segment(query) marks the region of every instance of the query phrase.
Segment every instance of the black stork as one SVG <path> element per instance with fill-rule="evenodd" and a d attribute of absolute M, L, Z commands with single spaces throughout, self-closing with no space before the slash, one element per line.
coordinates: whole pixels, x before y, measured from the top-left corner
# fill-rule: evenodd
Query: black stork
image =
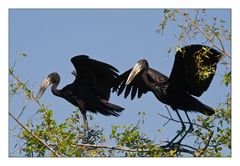
<path fill-rule="evenodd" d="M 187 113 L 187 112 L 192 111 L 199 112 L 205 115 L 209 116 L 214 114 L 214 110 L 201 102 L 193 96 L 201 96 L 203 92 L 207 90 L 215 74 L 217 64 L 221 58 L 221 54 L 216 50 L 207 46 L 201 45 L 189 45 L 182 48 L 176 52 L 174 64 L 169 78 L 163 74 L 149 67 L 147 60 L 143 59 L 137 62 L 135 66 L 124 73 L 117 78 L 114 87 L 113 91 L 117 91 L 118 96 L 125 90 L 124 97 L 125 98 L 131 93 L 131 99 L 133 100 L 138 91 L 138 98 L 149 91 L 151 91 L 159 101 L 170 106 L 176 113 L 182 125 L 182 130 L 170 141 L 168 145 L 173 145 L 174 140 L 175 140 L 184 132 L 186 128 L 182 119 L 177 109 L 179 109 L 184 111 L 189 122 L 189 128 L 179 141 L 176 143 L 180 144 L 183 139 L 193 128 L 193 126 Z"/>
<path fill-rule="evenodd" d="M 117 74 L 118 70 L 114 67 L 106 63 L 102 62 L 92 59 L 85 55 L 80 55 L 72 58 L 71 61 L 76 69 L 73 73 L 76 77 L 73 83 L 67 85 L 58 91 L 57 87 L 60 82 L 60 77 L 58 73 L 54 72 L 48 75 L 46 79 L 43 81 L 36 98 L 39 99 L 45 91 L 50 84 L 52 84 L 51 90 L 53 94 L 59 97 L 62 97 L 75 106 L 78 107 L 82 114 L 84 122 L 84 128 L 85 134 L 88 129 L 88 124 L 86 114 L 87 110 L 94 113 L 99 113 L 108 116 L 112 115 L 113 116 L 118 116 L 124 109 L 124 108 L 108 102 L 110 97 L 111 89 L 115 80 L 119 75 Z"/>

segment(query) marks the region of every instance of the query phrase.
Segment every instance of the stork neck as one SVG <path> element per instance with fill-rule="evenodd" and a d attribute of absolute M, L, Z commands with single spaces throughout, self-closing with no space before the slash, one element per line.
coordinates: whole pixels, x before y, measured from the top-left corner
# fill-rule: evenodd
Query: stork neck
<path fill-rule="evenodd" d="M 61 96 L 61 90 L 58 90 L 57 87 L 59 84 L 59 82 L 55 83 L 53 83 L 51 89 L 52 93 L 57 96 Z"/>
<path fill-rule="evenodd" d="M 145 84 L 146 84 L 153 92 L 156 88 L 155 84 L 150 82 L 147 78 L 147 71 L 144 71 L 142 77 Z"/>

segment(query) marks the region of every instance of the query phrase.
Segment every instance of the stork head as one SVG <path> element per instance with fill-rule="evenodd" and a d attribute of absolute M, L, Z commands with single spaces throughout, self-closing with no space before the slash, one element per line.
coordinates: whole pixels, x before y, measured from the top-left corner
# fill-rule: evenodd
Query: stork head
<path fill-rule="evenodd" d="M 46 79 L 43 80 L 45 81 L 43 81 L 36 97 L 36 99 L 39 99 L 43 94 L 47 88 L 50 84 L 59 84 L 60 80 L 60 77 L 58 73 L 54 72 L 50 74 L 49 74 Z"/>
<path fill-rule="evenodd" d="M 147 60 L 143 59 L 141 60 L 140 60 L 136 63 L 128 77 L 127 82 L 126 80 L 126 85 L 128 85 L 133 81 L 135 77 L 148 69 L 149 67 Z"/>

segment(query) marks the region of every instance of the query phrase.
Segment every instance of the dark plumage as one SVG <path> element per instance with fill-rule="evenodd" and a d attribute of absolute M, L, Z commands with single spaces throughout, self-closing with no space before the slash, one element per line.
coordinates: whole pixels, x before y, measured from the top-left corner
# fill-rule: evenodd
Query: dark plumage
<path fill-rule="evenodd" d="M 134 98 L 138 92 L 138 98 L 149 91 L 153 92 L 157 99 L 163 103 L 168 105 L 174 110 L 175 110 L 182 123 L 184 130 L 185 126 L 178 112 L 178 109 L 185 111 L 187 117 L 190 122 L 187 112 L 192 111 L 203 113 L 205 115 L 210 115 L 214 114 L 214 110 L 208 106 L 202 103 L 191 95 L 197 96 L 201 96 L 203 92 L 207 90 L 214 76 L 221 54 L 216 50 L 207 46 L 199 45 L 189 45 L 182 48 L 176 53 L 175 57 L 175 61 L 170 75 L 168 79 L 168 77 L 153 69 L 148 66 L 148 62 L 144 59 L 139 61 L 135 66 L 119 76 L 115 83 L 114 87 L 114 91 L 118 91 L 119 96 L 125 89 L 124 95 L 125 99 L 131 92 L 131 99 L 135 99 Z M 189 130 L 192 127 L 191 124 Z"/>
<path fill-rule="evenodd" d="M 121 107 L 108 102 L 113 84 L 113 83 L 118 76 L 118 70 L 114 67 L 108 64 L 92 59 L 85 55 L 80 55 L 72 58 L 71 61 L 76 69 L 75 74 L 76 78 L 75 78 L 74 82 L 66 86 L 60 90 L 56 89 L 60 81 L 60 76 L 55 72 L 48 75 L 48 76 L 43 82 L 36 98 L 40 98 L 48 86 L 52 84 L 51 90 L 54 95 L 61 97 L 65 99 L 72 104 L 79 108 L 83 116 L 85 129 L 88 127 L 87 123 L 86 110 L 95 113 L 100 113 L 106 116 L 119 116 L 119 113 L 125 109 Z"/>

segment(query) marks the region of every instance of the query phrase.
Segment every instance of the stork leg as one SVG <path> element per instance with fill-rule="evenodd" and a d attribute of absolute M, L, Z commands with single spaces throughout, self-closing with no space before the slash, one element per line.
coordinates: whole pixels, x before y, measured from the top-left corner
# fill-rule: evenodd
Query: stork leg
<path fill-rule="evenodd" d="M 178 144 L 182 143 L 181 142 L 186 136 L 193 128 L 193 125 L 187 113 L 187 112 L 184 111 L 189 123 L 189 127 L 187 131 L 186 132 L 182 137 L 177 143 Z"/>
<path fill-rule="evenodd" d="M 86 141 L 88 137 L 88 123 L 86 114 L 86 110 L 82 109 L 80 109 L 83 117 L 83 120 L 84 124 L 83 122 L 84 132 L 84 137 L 83 142 L 87 142 Z"/>
<path fill-rule="evenodd" d="M 173 109 L 175 110 L 182 125 L 182 128 L 180 132 L 167 144 L 167 146 L 171 146 L 176 139 L 185 131 L 186 127 L 177 109 Z"/>

